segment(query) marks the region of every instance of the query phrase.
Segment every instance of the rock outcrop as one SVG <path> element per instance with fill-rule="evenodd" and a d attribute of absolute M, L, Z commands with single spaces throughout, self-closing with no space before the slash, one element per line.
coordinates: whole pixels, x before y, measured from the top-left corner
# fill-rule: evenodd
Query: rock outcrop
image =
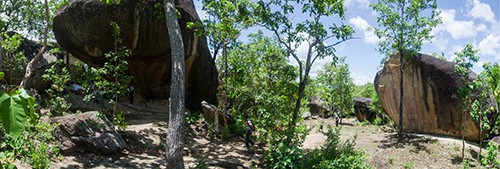
<path fill-rule="evenodd" d="M 19 85 L 25 74 L 27 63 L 30 62 L 43 46 L 36 42 L 28 39 L 24 37 L 19 37 L 21 38 L 21 42 L 18 47 L 17 51 L 13 52 L 4 51 L 4 61 L 2 67 L 5 74 L 5 80 L 10 84 L 15 85 Z M 34 64 L 31 78 L 26 82 L 26 88 L 30 88 L 35 89 L 39 92 L 43 92 L 51 86 L 51 83 L 43 80 L 42 76 L 49 67 L 57 60 L 57 56 L 48 52 L 53 47 L 49 46 L 49 50 L 43 54 L 41 58 Z M 22 54 L 27 60 L 20 60 L 18 55 L 18 53 Z M 8 32 L 9 37 L 18 34 L 13 32 Z"/>
<path fill-rule="evenodd" d="M 209 123 L 214 123 L 215 119 L 215 114 L 217 113 L 219 117 L 219 124 L 222 126 L 226 124 L 233 124 L 236 122 L 234 118 L 231 116 L 227 114 L 218 113 L 217 110 L 216 106 L 213 105 L 205 101 L 202 101 L 202 110 L 204 117 L 205 121 Z"/>
<path fill-rule="evenodd" d="M 119 134 L 115 130 L 111 122 L 104 118 L 99 117 L 99 113 L 94 111 L 80 114 L 74 114 L 52 119 L 52 123 L 56 123 L 60 124 L 54 129 L 54 136 L 57 144 L 60 148 L 62 153 L 68 154 L 75 153 L 92 152 L 90 153 L 108 154 L 117 153 L 124 149 L 127 145 Z"/>
<path fill-rule="evenodd" d="M 136 93 L 146 100 L 167 99 L 170 93 L 171 69 L 171 52 L 168 32 L 165 21 L 163 8 L 156 8 L 155 4 L 163 2 L 159 0 L 124 0 L 118 5 L 110 5 L 98 0 L 74 0 L 68 5 L 60 8 L 53 21 L 54 33 L 57 41 L 63 49 L 68 51 L 77 58 L 94 67 L 101 67 L 106 61 L 104 54 L 115 50 L 115 42 L 110 24 L 113 20 L 119 25 L 121 30 L 122 45 L 133 51 L 128 60 L 129 64 L 129 73 L 133 78 L 133 82 L 136 88 Z M 206 37 L 196 35 L 194 30 L 186 28 L 188 22 L 200 22 L 192 0 L 178 0 L 176 5 L 180 14 L 179 22 L 183 39 L 185 51 L 186 69 L 186 105 L 188 109 L 201 110 L 201 100 L 206 100 L 212 103 L 216 101 L 217 71 L 207 46 Z"/>
<path fill-rule="evenodd" d="M 454 72 L 454 63 L 440 60 L 431 56 L 418 54 L 405 63 L 404 76 L 403 129 L 407 131 L 421 133 L 437 134 L 458 137 L 462 137 L 462 102 L 457 91 L 463 84 L 460 83 L 461 76 Z M 400 92 L 399 88 L 400 80 L 400 76 L 399 55 L 392 55 L 385 64 L 383 69 L 377 73 L 374 83 L 382 105 L 384 109 L 393 121 L 399 121 L 399 98 Z M 464 132 L 466 140 L 475 141 L 479 141 L 479 125 L 472 120 L 468 113 L 465 117 L 466 125 Z M 496 119 L 497 113 L 493 113 L 493 117 L 489 119 Z M 471 80 L 475 79 L 475 74 L 472 72 Z M 489 101 L 493 106 L 494 101 Z"/>
<path fill-rule="evenodd" d="M 372 99 L 360 97 L 355 97 L 354 99 L 354 103 L 355 115 L 359 122 L 367 121 L 372 122 L 376 117 L 376 112 L 372 111 L 369 107 Z"/>
<path fill-rule="evenodd" d="M 312 115 L 316 115 L 320 117 L 325 118 L 328 116 L 328 112 L 332 111 L 331 110 L 331 109 L 327 102 L 317 96 L 312 96 L 309 100 L 308 106 Z"/>

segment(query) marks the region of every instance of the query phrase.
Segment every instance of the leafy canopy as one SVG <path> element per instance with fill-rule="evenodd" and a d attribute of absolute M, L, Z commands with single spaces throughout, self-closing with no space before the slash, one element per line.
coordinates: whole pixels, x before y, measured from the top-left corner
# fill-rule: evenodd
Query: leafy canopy
<path fill-rule="evenodd" d="M 318 74 L 317 78 L 320 85 L 325 87 L 324 96 L 323 97 L 342 114 L 351 114 L 353 106 L 353 100 L 354 84 L 352 78 L 350 77 L 349 66 L 345 61 L 344 57 L 339 59 L 338 64 L 335 64 L 332 62 L 325 64 L 324 68 Z"/>
<path fill-rule="evenodd" d="M 387 56 L 397 52 L 402 53 L 407 58 L 419 52 L 423 43 L 431 39 L 433 37 L 429 32 L 440 23 L 439 11 L 437 9 L 437 5 L 436 0 L 378 0 L 378 2 L 370 5 L 374 11 L 378 13 L 377 20 L 378 24 L 383 28 L 374 28 L 376 34 L 381 40 L 379 44 L 379 51 Z"/>

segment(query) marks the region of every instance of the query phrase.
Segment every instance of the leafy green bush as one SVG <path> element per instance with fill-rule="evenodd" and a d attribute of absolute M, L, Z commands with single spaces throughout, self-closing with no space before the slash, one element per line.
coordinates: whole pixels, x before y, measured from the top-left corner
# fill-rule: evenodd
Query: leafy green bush
<path fill-rule="evenodd" d="M 42 76 L 43 80 L 51 82 L 51 87 L 46 90 L 48 99 L 45 100 L 45 104 L 52 109 L 50 116 L 51 115 L 60 116 L 67 112 L 72 105 L 66 101 L 68 94 L 63 94 L 65 90 L 69 93 L 69 86 L 67 86 L 70 80 L 70 75 L 67 69 L 63 64 L 61 60 L 59 60 L 54 64 L 50 68 L 45 70 L 45 72 Z"/>
<path fill-rule="evenodd" d="M 302 158 L 303 157 L 303 153 L 299 146 L 298 142 L 293 142 L 289 145 L 286 145 L 284 142 L 280 141 L 271 141 L 269 145 L 269 149 L 266 155 L 267 165 L 268 163 L 269 168 L 278 169 L 296 169 L 300 168 L 300 164 L 299 162 Z"/>
<path fill-rule="evenodd" d="M 0 155 L 0 159 L 2 162 L 2 168 L 4 164 L 10 164 L 13 162 L 13 158 L 19 158 L 24 161 L 26 161 L 30 164 L 32 168 L 50 168 L 50 160 L 58 156 L 59 154 L 59 148 L 51 144 L 54 139 L 52 135 L 52 132 L 56 125 L 51 125 L 41 122 L 37 122 L 34 124 L 29 124 L 26 130 L 25 129 L 18 138 L 7 136 L 0 145 L 0 150 L 3 152 L 4 156 Z"/>
<path fill-rule="evenodd" d="M 381 118 L 377 116 L 374 120 L 372 124 L 375 125 L 380 126 L 384 124 L 383 120 Z"/>
<path fill-rule="evenodd" d="M 119 110 L 120 111 L 117 111 L 114 117 L 113 122 L 114 126 L 116 126 L 120 131 L 124 131 L 126 130 L 128 125 L 125 118 L 123 111 Z"/>
<path fill-rule="evenodd" d="M 327 138 L 325 146 L 320 149 L 316 150 L 311 153 L 310 158 L 305 158 L 301 168 L 327 169 L 342 168 L 360 169 L 363 168 L 371 168 L 369 164 L 365 163 L 366 159 L 364 152 L 354 149 L 355 144 L 354 140 L 348 140 L 342 143 L 340 142 L 339 131 L 340 133 L 340 128 L 333 129 L 329 126 L 326 133 Z"/>
<path fill-rule="evenodd" d="M 14 89 L 9 91 L 0 91 L 0 121 L 7 135 L 11 136 L 15 138 L 18 137 L 25 128 L 28 120 L 28 117 L 32 119 L 37 119 L 39 115 L 35 113 L 35 99 L 28 94 L 23 88 Z"/>
<path fill-rule="evenodd" d="M 482 165 L 486 166 L 489 168 L 500 168 L 500 159 L 498 159 L 498 145 L 494 144 L 496 143 L 489 142 L 487 147 L 488 153 L 489 154 L 485 157 L 481 159 L 481 161 Z"/>

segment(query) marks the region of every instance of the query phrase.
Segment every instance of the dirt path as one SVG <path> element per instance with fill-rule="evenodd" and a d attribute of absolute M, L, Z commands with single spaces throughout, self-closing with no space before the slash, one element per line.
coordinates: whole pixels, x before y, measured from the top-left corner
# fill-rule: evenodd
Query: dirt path
<path fill-rule="evenodd" d="M 153 168 L 166 168 L 165 161 L 164 139 L 166 136 L 166 126 L 168 118 L 168 113 L 167 106 L 161 101 L 156 103 L 150 103 L 146 106 L 125 104 L 120 105 L 120 109 L 125 110 L 125 114 L 128 124 L 127 130 L 120 133 L 128 146 L 121 154 L 111 155 L 78 154 L 69 156 L 64 156 L 58 161 L 52 162 L 51 167 L 54 168 Z M 207 128 L 203 123 L 199 122 L 197 124 L 189 126 L 186 147 L 184 150 L 184 159 L 186 168 L 199 168 L 203 167 L 212 168 L 254 168 L 261 164 L 263 151 L 262 148 L 255 146 L 252 151 L 248 151 L 244 144 L 244 139 L 240 137 L 233 137 L 225 140 L 217 139 L 213 139 L 207 136 Z M 29 168 L 29 165 L 22 165 Z"/>
<path fill-rule="evenodd" d="M 394 131 L 387 127 L 369 126 L 362 126 L 354 119 L 346 119 L 341 126 L 341 140 L 356 139 L 356 148 L 365 151 L 369 163 L 376 168 L 463 168 L 460 159 L 461 141 L 456 139 L 425 135 L 411 134 L 404 144 L 396 144 L 396 136 Z M 112 155 L 79 154 L 71 156 L 63 156 L 61 160 L 52 163 L 52 168 L 165 168 L 164 139 L 166 135 L 167 106 L 160 102 L 155 104 L 143 105 L 136 105 L 122 104 L 120 108 L 126 110 L 125 116 L 128 122 L 128 129 L 120 133 L 129 147 L 120 154 Z M 261 168 L 264 161 L 263 148 L 255 146 L 252 151 L 248 151 L 244 145 L 244 139 L 240 137 L 233 137 L 226 139 L 214 139 L 208 136 L 208 128 L 205 123 L 200 121 L 195 124 L 189 126 L 184 158 L 186 168 Z M 310 134 L 306 138 L 302 148 L 311 149 L 317 148 L 324 144 L 326 137 L 319 130 L 319 124 L 334 126 L 334 119 L 318 119 L 314 120 L 307 120 L 303 122 L 311 128 Z M 477 146 L 473 144 L 467 144 L 466 158 L 471 161 L 472 167 L 477 167 L 477 162 L 471 157 L 476 157 L 478 150 Z"/>
<path fill-rule="evenodd" d="M 361 126 L 355 119 L 347 119 L 341 126 L 341 140 L 355 139 L 356 144 L 356 148 L 365 151 L 370 164 L 376 168 L 434 168 L 438 169 L 445 168 L 462 168 L 461 159 L 461 150 L 462 144 L 461 140 L 451 138 L 419 134 L 410 134 L 406 140 L 401 144 L 397 143 L 396 133 L 387 127 L 381 127 L 369 125 L 365 126 Z M 322 145 L 327 138 L 317 129 L 322 122 L 324 126 L 330 125 L 334 126 L 334 119 L 324 119 L 322 120 L 306 120 L 305 124 L 312 128 L 311 134 L 307 136 L 304 144 L 304 148 L 311 149 Z M 473 157 L 477 156 L 479 149 L 476 144 L 466 143 L 466 158 L 471 160 L 471 167 L 474 168 L 478 164 Z"/>

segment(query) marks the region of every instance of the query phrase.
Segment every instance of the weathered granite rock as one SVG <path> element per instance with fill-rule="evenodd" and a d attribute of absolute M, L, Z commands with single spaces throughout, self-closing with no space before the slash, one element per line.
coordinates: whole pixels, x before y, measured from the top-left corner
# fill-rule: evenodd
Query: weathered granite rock
<path fill-rule="evenodd" d="M 412 132 L 436 134 L 460 137 L 462 136 L 462 102 L 458 95 L 457 91 L 462 85 L 460 81 L 461 76 L 454 72 L 454 63 L 440 60 L 431 56 L 419 54 L 413 57 L 405 63 L 404 78 L 403 126 L 404 130 Z M 399 88 L 400 80 L 400 76 L 399 55 L 392 55 L 389 60 L 385 63 L 384 68 L 378 72 L 374 83 L 382 105 L 384 109 L 393 121 L 399 121 L 399 96 L 400 92 Z M 475 141 L 479 141 L 479 125 L 472 120 L 470 115 L 465 116 L 466 123 L 464 132 L 466 140 Z M 498 113 L 494 113 L 489 119 L 496 119 Z M 475 74 L 471 72 L 471 80 L 475 79 Z M 495 101 L 491 100 L 489 101 L 493 106 Z M 483 132 L 488 133 L 489 131 Z"/>
<path fill-rule="evenodd" d="M 132 53 L 128 60 L 129 64 L 129 71 L 136 89 L 136 93 L 146 100 L 160 100 L 169 98 L 171 77 L 171 54 L 169 38 L 164 16 L 163 8 L 156 8 L 155 4 L 163 2 L 159 0 L 124 0 L 118 5 L 110 5 L 98 0 L 74 0 L 68 5 L 61 8 L 54 18 L 53 24 L 55 37 L 62 48 L 67 50 L 77 58 L 94 67 L 101 67 L 106 61 L 104 54 L 113 51 L 115 42 L 112 33 L 111 21 L 117 22 L 121 29 L 121 37 L 126 48 L 131 49 Z M 179 21 L 185 49 L 186 71 L 186 105 L 188 109 L 201 110 L 201 100 L 216 102 L 217 71 L 207 46 L 206 37 L 196 35 L 193 29 L 187 29 L 187 22 L 200 22 L 192 0 L 178 0 L 176 4 L 181 17 Z"/>
<path fill-rule="evenodd" d="M 104 118 L 99 117 L 98 112 L 93 111 L 80 114 L 73 114 L 52 119 L 52 123 L 58 123 L 59 125 L 54 131 L 54 136 L 57 144 L 60 148 L 62 153 L 68 154 L 75 153 L 89 152 L 103 154 L 108 154 L 117 153 L 124 149 L 127 145 L 119 134 L 115 130 L 111 122 Z"/>
<path fill-rule="evenodd" d="M 103 103 L 97 103 L 93 101 L 84 101 L 84 96 L 82 95 L 78 95 L 73 93 L 69 93 L 67 98 L 66 101 L 71 105 L 69 109 L 70 111 L 75 112 L 79 110 L 80 111 L 84 112 L 88 111 L 101 110 L 111 110 L 112 108 L 112 106 L 107 102 L 109 101 L 103 101 Z"/>
<path fill-rule="evenodd" d="M 204 115 L 205 121 L 207 121 L 209 123 L 214 123 L 215 119 L 215 115 L 217 111 L 217 107 L 205 101 L 202 101 L 201 106 L 202 104 L 202 111 Z M 225 123 L 229 124 L 233 124 L 236 122 L 234 118 L 228 114 L 226 114 L 218 113 L 219 123 L 221 126 L 226 124 Z"/>
<path fill-rule="evenodd" d="M 312 96 L 309 100 L 308 106 L 310 109 L 311 114 L 314 115 L 321 116 L 319 117 L 325 118 L 328 116 L 328 112 L 332 111 L 331 110 L 331 109 L 327 102 L 321 99 L 320 97 L 316 96 Z"/>
<path fill-rule="evenodd" d="M 21 42 L 17 51 L 13 52 L 7 52 L 5 51 L 3 60 L 4 60 L 2 67 L 5 74 L 5 80 L 10 84 L 15 85 L 19 85 L 23 78 L 25 74 L 27 63 L 32 60 L 39 51 L 43 46 L 43 45 L 31 40 L 21 36 Z M 43 92 L 51 86 L 51 83 L 43 80 L 42 76 L 45 72 L 57 59 L 57 55 L 52 54 L 48 52 L 53 47 L 49 46 L 48 49 L 37 62 L 33 65 L 33 73 L 31 77 L 26 84 L 26 88 L 30 88 L 35 89 L 39 92 Z M 20 53 L 27 59 L 24 61 L 18 61 L 19 58 L 16 54 Z M 13 32 L 8 32 L 9 37 L 18 34 Z"/>
<path fill-rule="evenodd" d="M 376 117 L 376 112 L 372 111 L 369 107 L 372 99 L 360 97 L 355 97 L 354 99 L 354 103 L 355 115 L 359 122 L 367 121 L 372 122 Z"/>

